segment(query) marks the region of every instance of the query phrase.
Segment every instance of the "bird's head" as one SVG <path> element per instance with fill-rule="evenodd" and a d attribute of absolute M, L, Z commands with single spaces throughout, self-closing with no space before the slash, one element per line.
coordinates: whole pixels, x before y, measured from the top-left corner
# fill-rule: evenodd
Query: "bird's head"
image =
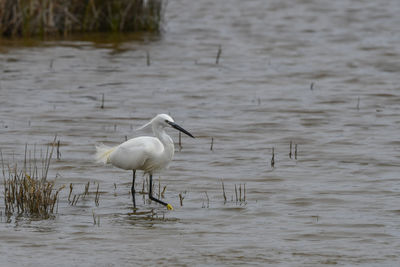
<path fill-rule="evenodd" d="M 167 127 L 171 127 L 182 132 L 191 137 L 194 138 L 194 136 L 177 124 L 174 121 L 172 117 L 166 114 L 159 114 L 156 116 L 149 122 L 143 126 L 139 128 L 139 130 L 144 128 L 150 125 L 157 128 L 159 127 L 163 128 Z"/>
<path fill-rule="evenodd" d="M 174 121 L 172 117 L 166 114 L 159 114 L 152 119 L 152 124 L 157 124 L 163 127 L 167 127 L 171 126 L 170 123 L 174 123 Z"/>
<path fill-rule="evenodd" d="M 169 126 L 177 130 L 182 132 L 191 137 L 194 138 L 194 136 L 190 133 L 174 122 L 173 118 L 170 116 L 166 114 L 160 114 L 156 116 L 155 119 L 160 120 L 160 124 L 161 122 L 164 127 L 165 127 Z"/>

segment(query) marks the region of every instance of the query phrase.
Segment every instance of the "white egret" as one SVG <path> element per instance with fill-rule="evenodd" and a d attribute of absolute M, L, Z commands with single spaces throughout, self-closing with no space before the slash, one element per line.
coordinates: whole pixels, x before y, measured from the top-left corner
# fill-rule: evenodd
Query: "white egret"
<path fill-rule="evenodd" d="M 110 163 L 119 168 L 126 170 L 133 170 L 133 175 L 132 186 L 131 190 L 134 208 L 136 208 L 135 199 L 135 176 L 136 170 L 143 170 L 145 174 L 149 174 L 150 179 L 149 184 L 149 198 L 165 206 L 170 210 L 173 209 L 171 205 L 153 197 L 152 192 L 152 176 L 154 172 L 166 168 L 173 158 L 174 152 L 174 144 L 172 139 L 164 130 L 165 127 L 172 127 L 180 131 L 193 138 L 195 137 L 184 129 L 175 123 L 173 119 L 168 114 L 159 114 L 152 119 L 152 120 L 138 129 L 142 129 L 151 125 L 155 137 L 145 136 L 137 137 L 129 140 L 115 147 L 108 147 L 104 145 L 96 146 L 97 151 L 96 156 L 97 162 L 105 164 Z"/>

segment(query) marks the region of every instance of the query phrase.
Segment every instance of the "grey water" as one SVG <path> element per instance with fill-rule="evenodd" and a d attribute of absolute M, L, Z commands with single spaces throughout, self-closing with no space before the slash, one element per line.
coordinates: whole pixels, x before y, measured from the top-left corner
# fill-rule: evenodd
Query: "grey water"
<path fill-rule="evenodd" d="M 45 41 L 28 44 L 18 41 L 0 41 L 0 147 L 5 161 L 23 160 L 25 144 L 45 148 L 57 132 L 60 143 L 60 159 L 53 159 L 48 176 L 59 186 L 67 185 L 61 192 L 57 216 L 45 221 L 22 216 L 7 217 L 1 212 L 0 229 L 0 266 L 144 266 L 160 264 L 177 266 L 240 265 L 277 266 L 395 266 L 399 263 L 400 239 L 400 44 L 400 3 L 396 0 L 369 1 L 353 0 L 239 1 L 177 0 L 168 2 L 163 33 L 159 36 L 133 35 L 123 40 L 110 39 L 106 35 L 72 40 Z M 173 212 L 149 201 L 145 195 L 137 194 L 138 213 L 133 214 L 130 190 L 132 173 L 94 163 L 95 143 L 118 144 L 129 138 L 150 133 L 134 131 L 158 113 L 168 113 L 197 139 L 182 136 L 182 148 L 178 147 L 178 133 L 172 129 L 167 130 L 176 143 L 175 157 L 168 170 L 155 174 L 155 191 L 166 186 L 163 200 L 175 206 Z M 73 195 L 82 194 L 88 181 L 91 193 L 71 206 L 68 201 L 69 185 L 74 184 Z M 146 178 L 139 173 L 136 188 L 141 189 Z M 93 199 L 98 183 L 100 193 L 99 206 Z M 0 210 L 4 210 L 3 189 L 1 184 Z M 218 65 L 216 59 L 219 48 L 221 52 Z M 226 201 L 223 196 L 222 181 L 225 187 Z M 275 162 L 271 167 L 272 148 Z M 100 104 L 104 93 L 104 109 Z"/>

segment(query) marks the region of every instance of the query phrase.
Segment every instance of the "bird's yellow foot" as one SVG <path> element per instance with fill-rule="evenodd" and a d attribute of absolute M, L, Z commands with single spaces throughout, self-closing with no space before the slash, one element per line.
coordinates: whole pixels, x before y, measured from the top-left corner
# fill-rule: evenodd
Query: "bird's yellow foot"
<path fill-rule="evenodd" d="M 173 209 L 172 205 L 168 204 L 167 205 L 167 209 L 169 210 L 173 210 Z"/>

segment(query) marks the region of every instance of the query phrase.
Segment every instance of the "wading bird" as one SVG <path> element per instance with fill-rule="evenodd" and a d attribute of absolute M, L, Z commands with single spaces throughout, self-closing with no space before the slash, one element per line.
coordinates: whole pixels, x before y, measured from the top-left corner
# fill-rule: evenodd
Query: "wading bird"
<path fill-rule="evenodd" d="M 145 136 L 137 137 L 129 140 L 115 147 L 108 147 L 104 145 L 96 146 L 96 159 L 98 163 L 110 163 L 114 166 L 126 170 L 133 170 L 133 177 L 131 190 L 134 208 L 136 208 L 135 197 L 135 178 L 136 170 L 143 170 L 145 174 L 149 174 L 149 198 L 165 206 L 170 210 L 174 209 L 171 205 L 153 197 L 152 192 L 152 176 L 154 172 L 163 169 L 168 166 L 172 159 L 174 154 L 174 144 L 172 139 L 164 130 L 165 127 L 171 127 L 180 131 L 193 138 L 193 135 L 175 123 L 173 119 L 168 114 L 158 114 L 149 122 L 139 128 L 139 130 L 151 125 L 155 137 Z"/>

